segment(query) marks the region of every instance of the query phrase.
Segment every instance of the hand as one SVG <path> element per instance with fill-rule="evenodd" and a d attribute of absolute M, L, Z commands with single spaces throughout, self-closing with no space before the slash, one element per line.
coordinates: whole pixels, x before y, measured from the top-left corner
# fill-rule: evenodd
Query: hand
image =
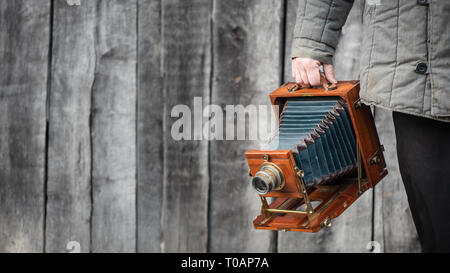
<path fill-rule="evenodd" d="M 307 58 L 294 58 L 292 61 L 292 77 L 295 79 L 296 83 L 300 84 L 302 87 L 317 86 L 321 84 L 320 79 L 320 74 L 321 74 L 319 69 L 322 64 L 318 61 L 313 59 Z M 333 65 L 329 64 L 323 64 L 324 75 L 327 80 L 332 84 L 337 83 L 334 74 L 334 70 Z"/>

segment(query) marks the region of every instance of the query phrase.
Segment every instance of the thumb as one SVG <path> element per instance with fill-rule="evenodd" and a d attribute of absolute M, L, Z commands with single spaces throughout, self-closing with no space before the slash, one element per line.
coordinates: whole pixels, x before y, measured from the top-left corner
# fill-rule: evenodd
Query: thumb
<path fill-rule="evenodd" d="M 329 64 L 323 64 L 324 73 L 327 80 L 331 83 L 337 83 L 337 80 L 335 78 L 334 69 L 333 65 Z"/>

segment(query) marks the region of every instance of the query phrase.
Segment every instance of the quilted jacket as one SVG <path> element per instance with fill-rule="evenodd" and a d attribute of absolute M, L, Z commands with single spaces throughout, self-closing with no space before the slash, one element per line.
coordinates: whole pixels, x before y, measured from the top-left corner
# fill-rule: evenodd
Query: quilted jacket
<path fill-rule="evenodd" d="M 364 4 L 362 42 L 360 60 L 360 75 L 361 87 L 360 96 L 365 103 L 382 107 L 392 110 L 450 122 L 450 0 L 366 0 Z M 291 54 L 294 57 L 309 57 L 325 63 L 332 63 L 334 53 L 338 42 L 341 29 L 353 4 L 353 0 L 298 0 L 300 1 Z"/>

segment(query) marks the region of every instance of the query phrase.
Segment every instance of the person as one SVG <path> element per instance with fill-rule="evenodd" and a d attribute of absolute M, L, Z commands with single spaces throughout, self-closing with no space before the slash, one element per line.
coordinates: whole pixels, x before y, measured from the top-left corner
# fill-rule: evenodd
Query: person
<path fill-rule="evenodd" d="M 368 0 L 364 2 L 362 41 L 360 57 L 360 97 L 365 104 L 392 110 L 397 143 L 397 153 L 401 176 L 403 180 L 416 229 L 423 252 L 450 252 L 450 125 L 450 16 L 450 1 L 432 1 L 424 0 L 410 1 Z M 327 80 L 332 83 L 336 82 L 332 61 L 342 27 L 354 2 L 349 0 L 299 0 L 299 7 L 292 46 L 292 75 L 297 83 L 303 86 L 320 85 L 320 65 Z"/>

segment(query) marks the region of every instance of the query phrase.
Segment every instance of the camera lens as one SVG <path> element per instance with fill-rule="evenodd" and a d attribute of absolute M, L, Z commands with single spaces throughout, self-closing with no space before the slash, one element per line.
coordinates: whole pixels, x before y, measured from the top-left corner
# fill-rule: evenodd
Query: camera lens
<path fill-rule="evenodd" d="M 252 184 L 255 190 L 260 194 L 266 194 L 274 190 L 279 190 L 283 187 L 284 183 L 284 178 L 283 174 L 279 168 L 275 164 L 271 163 L 264 163 L 261 167 L 259 171 L 257 172 L 252 180 Z"/>
<path fill-rule="evenodd" d="M 269 192 L 270 187 L 268 182 L 264 180 L 264 178 L 258 176 L 254 178 L 253 179 L 252 184 L 253 182 L 253 188 L 254 186 L 255 190 L 262 194 L 265 194 Z"/>

